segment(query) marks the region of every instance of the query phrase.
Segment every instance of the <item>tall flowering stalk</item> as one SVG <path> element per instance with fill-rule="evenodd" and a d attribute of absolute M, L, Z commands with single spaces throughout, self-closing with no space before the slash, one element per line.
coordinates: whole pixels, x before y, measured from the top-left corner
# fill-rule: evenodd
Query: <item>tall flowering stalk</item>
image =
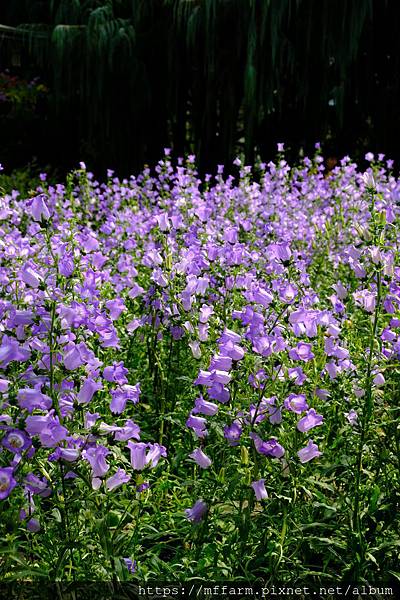
<path fill-rule="evenodd" d="M 379 321 L 382 308 L 382 272 L 383 268 L 381 255 L 385 248 L 384 232 L 386 219 L 384 213 L 376 210 L 376 184 L 372 175 L 367 174 L 365 178 L 366 191 L 370 198 L 370 213 L 371 217 L 370 228 L 370 235 L 372 247 L 372 262 L 373 280 L 375 288 L 370 297 L 370 303 L 366 299 L 369 292 L 365 292 L 363 301 L 364 307 L 368 312 L 372 312 L 367 354 L 366 369 L 364 384 L 365 395 L 360 420 L 360 434 L 356 459 L 354 505 L 352 521 L 356 537 L 356 554 L 359 558 L 355 565 L 355 577 L 359 576 L 360 563 L 365 559 L 365 543 L 360 512 L 360 505 L 362 497 L 362 481 L 363 459 L 374 412 L 374 377 L 373 372 L 377 357 L 376 349 L 379 348 Z"/>

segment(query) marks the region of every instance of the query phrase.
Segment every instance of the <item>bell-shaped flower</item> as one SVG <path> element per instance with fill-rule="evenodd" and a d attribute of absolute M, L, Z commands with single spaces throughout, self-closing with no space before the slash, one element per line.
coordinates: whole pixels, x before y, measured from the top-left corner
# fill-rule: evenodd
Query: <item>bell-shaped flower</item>
<path fill-rule="evenodd" d="M 128 475 L 124 470 L 119 468 L 115 474 L 106 480 L 106 487 L 108 491 L 111 491 L 115 489 L 123 484 L 128 482 L 131 478 L 131 475 Z"/>
<path fill-rule="evenodd" d="M 101 445 L 96 446 L 83 451 L 82 454 L 83 458 L 89 462 L 92 468 L 93 478 L 100 478 L 104 476 L 109 470 L 109 466 L 105 459 L 110 453 L 109 449 Z"/>
<path fill-rule="evenodd" d="M 27 204 L 29 212 L 33 219 L 38 222 L 42 221 L 47 221 L 50 217 L 50 212 L 46 203 L 46 197 L 43 193 L 31 199 Z"/>
<path fill-rule="evenodd" d="M 260 480 L 252 482 L 252 484 L 251 485 L 255 493 L 256 497 L 257 500 L 260 501 L 269 497 L 267 491 L 265 487 L 265 479 L 260 479 Z"/>
<path fill-rule="evenodd" d="M 305 463 L 323 454 L 318 449 L 318 445 L 312 442 L 314 441 L 310 440 L 309 439 L 307 446 L 303 448 L 299 451 L 297 453 L 301 463 Z"/>
<path fill-rule="evenodd" d="M 90 402 L 96 392 L 102 389 L 102 384 L 98 382 L 91 378 L 86 378 L 77 396 L 77 400 L 79 404 L 86 404 Z"/>
<path fill-rule="evenodd" d="M 202 469 L 206 469 L 211 466 L 212 462 L 210 458 L 199 448 L 197 448 L 189 455 Z"/>
<path fill-rule="evenodd" d="M 13 476 L 13 467 L 5 467 L 0 469 L 0 501 L 8 497 L 12 490 L 16 487 L 17 483 Z"/>
<path fill-rule="evenodd" d="M 308 431 L 313 428 L 322 424 L 323 422 L 323 416 L 316 413 L 315 409 L 311 408 L 311 409 L 307 411 L 306 415 L 298 421 L 297 425 L 297 429 L 303 433 Z"/>
<path fill-rule="evenodd" d="M 147 444 L 140 442 L 135 442 L 129 441 L 127 446 L 130 450 L 130 461 L 133 469 L 139 471 L 143 470 L 146 466 L 146 456 Z"/>
<path fill-rule="evenodd" d="M 200 523 L 207 512 L 208 508 L 206 503 L 201 500 L 197 500 L 191 509 L 185 509 L 186 518 L 193 523 Z"/>

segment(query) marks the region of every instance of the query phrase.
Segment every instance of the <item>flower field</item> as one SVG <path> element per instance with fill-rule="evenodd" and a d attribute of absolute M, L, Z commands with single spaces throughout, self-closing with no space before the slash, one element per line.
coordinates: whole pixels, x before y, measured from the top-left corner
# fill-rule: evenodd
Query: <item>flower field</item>
<path fill-rule="evenodd" d="M 193 157 L 173 163 L 167 151 L 155 169 L 121 181 L 109 171 L 107 183 L 99 183 L 83 164 L 60 185 L 43 184 L 27 199 L 16 191 L 0 198 L 0 580 L 187 580 L 193 578 L 305 582 L 318 581 L 400 579 L 400 273 L 399 248 L 400 182 L 391 174 L 392 163 L 368 154 L 369 166 L 364 173 L 347 156 L 328 174 L 319 153 L 291 168 L 281 151 L 274 162 L 250 168 L 235 160 L 236 176 L 225 176 L 221 166 L 216 175 L 198 178 Z"/>

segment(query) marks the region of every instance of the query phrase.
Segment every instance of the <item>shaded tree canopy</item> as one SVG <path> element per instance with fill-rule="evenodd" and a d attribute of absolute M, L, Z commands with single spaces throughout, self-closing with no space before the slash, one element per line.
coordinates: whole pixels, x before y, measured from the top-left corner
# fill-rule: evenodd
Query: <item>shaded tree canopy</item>
<path fill-rule="evenodd" d="M 68 167 L 83 158 L 97 170 L 112 166 L 126 173 L 158 160 L 164 147 L 171 146 L 174 154 L 195 153 L 202 170 L 214 170 L 216 164 L 229 164 L 238 152 L 243 151 L 247 162 L 252 162 L 256 155 L 267 158 L 273 155 L 278 140 L 297 151 L 301 146 L 308 153 L 316 141 L 323 141 L 327 151 L 336 154 L 381 151 L 395 159 L 399 157 L 399 28 L 400 4 L 394 0 L 38 0 L 3 0 L 0 34 L 0 70 L 11 67 L 25 77 L 38 75 L 48 86 L 49 92 L 38 126 L 37 144 L 45 144 L 50 158 Z"/>

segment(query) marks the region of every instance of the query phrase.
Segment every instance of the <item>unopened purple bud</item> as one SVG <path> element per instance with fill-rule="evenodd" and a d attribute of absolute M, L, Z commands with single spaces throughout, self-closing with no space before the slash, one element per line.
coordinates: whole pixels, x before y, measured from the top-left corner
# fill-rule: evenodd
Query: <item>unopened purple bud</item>
<path fill-rule="evenodd" d="M 136 487 L 137 491 L 137 492 L 141 493 L 148 489 L 149 489 L 150 485 L 149 482 L 145 482 Z"/>

